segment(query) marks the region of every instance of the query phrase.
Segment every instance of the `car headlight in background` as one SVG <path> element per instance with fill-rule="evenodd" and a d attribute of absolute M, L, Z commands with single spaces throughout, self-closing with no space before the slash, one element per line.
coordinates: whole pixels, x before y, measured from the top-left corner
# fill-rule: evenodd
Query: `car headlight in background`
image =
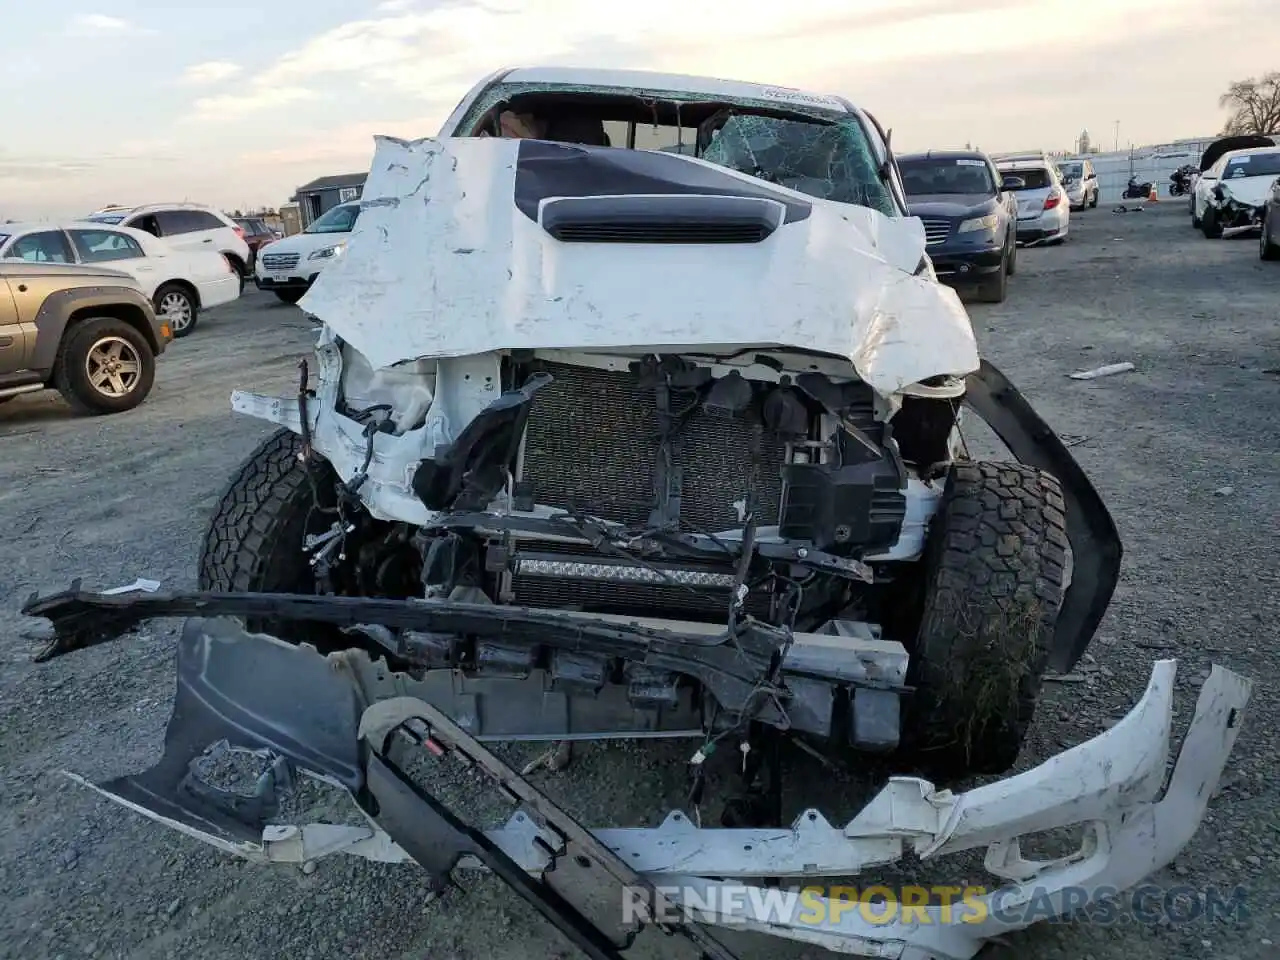
<path fill-rule="evenodd" d="M 314 251 L 308 256 L 308 260 L 326 259 L 330 259 L 340 255 L 343 251 L 345 244 L 340 243 Z"/>
<path fill-rule="evenodd" d="M 957 232 L 962 233 L 978 231 L 993 231 L 997 226 L 999 222 L 999 218 L 997 214 L 992 214 L 979 218 L 975 218 L 963 221 L 960 225 Z"/>

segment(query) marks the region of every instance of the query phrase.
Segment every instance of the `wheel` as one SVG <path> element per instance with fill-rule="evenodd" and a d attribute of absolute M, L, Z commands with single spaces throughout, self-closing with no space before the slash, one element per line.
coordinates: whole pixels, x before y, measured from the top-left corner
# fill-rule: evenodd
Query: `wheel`
<path fill-rule="evenodd" d="M 1096 189 L 1092 195 L 1089 205 L 1090 208 L 1097 208 L 1099 201 L 1099 193 Z"/>
<path fill-rule="evenodd" d="M 261 442 L 233 474 L 214 511 L 207 530 L 198 565 L 198 580 L 200 590 L 249 592 L 270 591 L 311 592 L 314 578 L 302 548 L 308 514 L 313 508 L 313 494 L 306 468 L 299 459 L 302 439 L 284 427 Z"/>
<path fill-rule="evenodd" d="M 1042 471 L 1016 463 L 966 462 L 952 467 L 939 510 L 932 521 L 920 572 L 922 611 L 914 638 L 907 640 L 910 657 L 908 681 L 918 691 L 907 706 L 903 745 L 912 762 L 941 777 L 1004 773 L 1014 764 L 1034 714 L 1064 589 L 1067 548 L 1064 503 L 1058 481 Z"/>
<path fill-rule="evenodd" d="M 335 475 L 326 461 L 315 461 L 309 468 L 300 461 L 301 439 L 284 427 L 262 441 L 230 478 L 208 524 L 198 560 L 198 586 L 201 591 L 315 593 L 316 580 L 303 547 L 304 536 L 325 528 L 332 517 L 321 513 L 333 505 Z M 248 629 L 273 632 L 285 639 L 296 634 L 297 624 L 254 623 L 248 623 Z"/>
<path fill-rule="evenodd" d="M 195 328 L 198 317 L 198 309 L 194 293 L 188 288 L 180 284 L 171 282 L 160 285 L 154 296 L 155 310 L 169 325 L 174 338 L 180 338 L 189 335 Z"/>
<path fill-rule="evenodd" d="M 1264 261 L 1273 261 L 1280 260 L 1280 245 L 1271 242 L 1270 233 L 1270 228 L 1272 217 L 1268 217 L 1263 223 L 1259 236 L 1259 258 Z"/>
<path fill-rule="evenodd" d="M 1010 243 L 1007 265 L 1007 274 L 1011 276 L 1015 275 L 1016 271 L 1017 248 L 1016 243 Z"/>
<path fill-rule="evenodd" d="M 978 301 L 992 303 L 1001 303 L 1006 299 L 1008 282 L 1007 252 L 1006 255 L 1006 263 L 994 275 L 992 279 L 983 282 L 978 285 L 976 294 Z"/>
<path fill-rule="evenodd" d="M 108 317 L 86 319 L 71 327 L 65 336 L 55 364 L 54 384 L 70 405 L 79 412 L 90 414 L 118 413 L 134 408 L 143 402 L 153 386 L 155 371 L 155 355 L 150 345 L 140 332 L 125 321 Z"/>
<path fill-rule="evenodd" d="M 1201 222 L 1201 228 L 1204 236 L 1209 239 L 1217 239 L 1223 236 L 1223 229 L 1219 220 L 1215 209 L 1211 206 L 1206 206 Z"/>
<path fill-rule="evenodd" d="M 297 304 L 305 293 L 305 291 L 295 290 L 275 290 L 274 293 L 277 298 L 286 303 L 291 304 Z"/>

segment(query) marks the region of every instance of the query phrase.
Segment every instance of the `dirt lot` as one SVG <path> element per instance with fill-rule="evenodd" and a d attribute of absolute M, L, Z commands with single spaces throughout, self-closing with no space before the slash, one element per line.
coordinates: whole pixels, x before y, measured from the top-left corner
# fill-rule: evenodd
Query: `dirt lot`
<path fill-rule="evenodd" d="M 146 636 L 32 667 L 38 626 L 15 613 L 30 591 L 63 589 L 75 576 L 103 588 L 146 576 L 176 587 L 193 586 L 198 538 L 227 474 L 270 427 L 230 414 L 226 398 L 234 387 L 288 391 L 313 329 L 300 311 L 253 292 L 232 308 L 212 313 L 164 358 L 153 397 L 130 415 L 74 419 L 54 394 L 21 398 L 0 408 L 0 526 L 8 536 L 0 579 L 0 956 L 32 960 L 58 957 L 371 958 L 574 956 L 567 943 L 495 882 L 476 875 L 443 905 L 425 906 L 416 873 L 343 858 L 323 860 L 315 871 L 249 868 L 148 823 L 58 776 L 66 768 L 96 779 L 141 768 L 156 756 L 172 692 L 172 624 L 154 624 Z M 1071 241 L 1062 248 L 1023 250 L 1006 304 L 971 308 L 985 353 L 1007 372 L 1060 433 L 1086 438 L 1073 449 L 1114 511 L 1127 547 L 1123 579 L 1080 682 L 1050 685 L 1025 765 L 1101 731 L 1140 696 L 1154 658 L 1180 658 L 1179 721 L 1187 721 L 1198 686 L 1214 661 L 1256 678 L 1255 697 L 1219 795 L 1188 852 L 1154 879 L 1159 883 L 1248 888 L 1249 920 L 1243 923 L 1039 927 L 991 950 L 994 957 L 1151 960 L 1168 957 L 1275 958 L 1280 935 L 1280 713 L 1272 681 L 1280 606 L 1276 569 L 1280 489 L 1280 268 L 1258 262 L 1254 240 L 1208 242 L 1189 228 L 1182 203 L 1138 215 L 1112 216 L 1105 207 L 1075 216 Z M 685 746 L 582 750 L 568 772 L 548 778 L 576 811 L 597 820 L 632 822 L 680 799 Z M 855 810 L 866 784 L 830 783 L 806 803 Z M 1092 382 L 1069 381 L 1067 372 L 1121 360 L 1134 361 L 1137 372 Z M 744 957 L 817 955 L 745 937 L 737 942 Z M 662 957 L 663 942 L 645 941 L 636 955 Z"/>

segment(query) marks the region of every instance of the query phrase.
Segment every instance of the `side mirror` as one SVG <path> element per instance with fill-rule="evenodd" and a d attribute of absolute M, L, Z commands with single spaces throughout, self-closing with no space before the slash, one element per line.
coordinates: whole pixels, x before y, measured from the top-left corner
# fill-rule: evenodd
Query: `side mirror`
<path fill-rule="evenodd" d="M 1025 187 L 1025 179 L 1014 176 L 1002 176 L 1000 187 L 1002 191 L 1007 191 L 1021 189 Z"/>

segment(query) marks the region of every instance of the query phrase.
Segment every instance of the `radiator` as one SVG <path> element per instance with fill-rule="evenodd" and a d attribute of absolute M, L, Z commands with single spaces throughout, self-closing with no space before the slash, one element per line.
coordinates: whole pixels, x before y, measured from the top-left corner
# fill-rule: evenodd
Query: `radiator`
<path fill-rule="evenodd" d="M 640 385 L 635 374 L 540 362 L 531 368 L 549 373 L 555 380 L 537 394 L 527 429 L 521 480 L 531 484 L 534 501 L 551 506 L 581 510 L 631 526 L 644 526 L 655 504 L 654 473 L 659 450 L 658 421 L 653 390 Z M 682 471 L 680 526 L 687 533 L 709 533 L 741 527 L 738 504 L 746 499 L 751 479 L 752 428 L 744 421 L 709 415 L 699 408 L 688 417 L 680 431 L 677 461 Z M 781 496 L 785 445 L 781 439 L 765 431 L 754 489 L 758 525 L 776 524 Z"/>
<path fill-rule="evenodd" d="M 635 374 L 538 361 L 524 370 L 550 373 L 554 381 L 537 393 L 526 432 L 520 480 L 538 504 L 580 511 L 637 528 L 645 527 L 656 502 L 654 476 L 661 443 L 653 388 L 640 385 Z M 686 533 L 713 533 L 742 526 L 738 504 L 746 499 L 752 480 L 752 427 L 744 421 L 710 415 L 698 408 L 682 423 L 676 460 L 682 474 L 679 526 Z M 515 601 L 533 606 L 573 608 L 601 612 L 663 612 L 668 615 L 720 620 L 727 615 L 730 590 L 704 587 L 694 590 L 666 584 L 613 583 L 516 575 L 511 583 Z M 778 436 L 763 432 L 754 489 L 758 525 L 776 525 L 780 506 L 785 443 Z M 591 553 L 591 548 L 550 547 L 522 539 L 515 550 Z M 756 615 L 767 615 L 768 597 L 752 595 L 746 605 Z M 728 563 L 707 563 L 708 569 L 732 570 Z M 680 397 L 673 407 L 689 401 Z"/>

